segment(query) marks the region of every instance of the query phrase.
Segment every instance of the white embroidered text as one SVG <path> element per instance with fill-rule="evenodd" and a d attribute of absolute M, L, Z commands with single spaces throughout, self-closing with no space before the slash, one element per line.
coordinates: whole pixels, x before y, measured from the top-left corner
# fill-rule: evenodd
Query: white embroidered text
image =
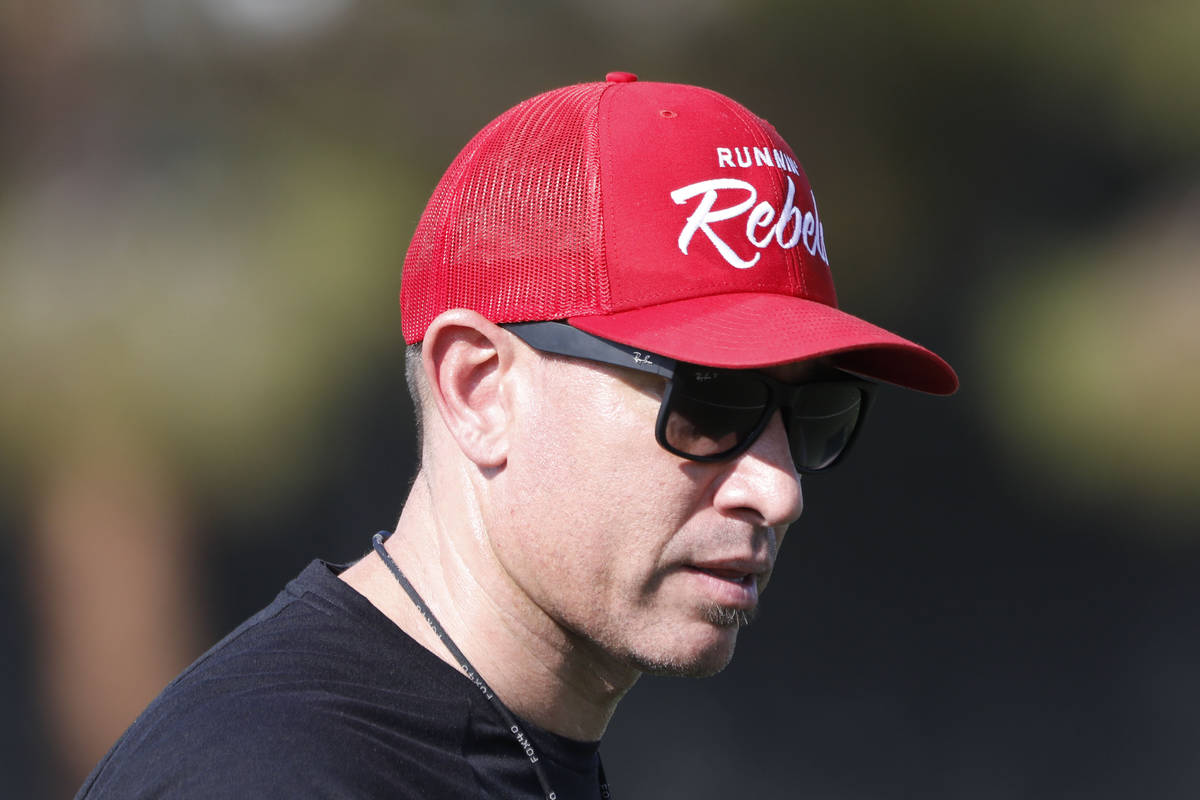
<path fill-rule="evenodd" d="M 745 237 L 758 251 L 766 248 L 773 240 L 785 250 L 801 245 L 812 255 L 817 255 L 828 265 L 823 226 L 819 218 L 814 195 L 810 192 L 812 211 L 803 211 L 794 204 L 796 190 L 792 178 L 787 177 L 787 196 L 779 212 L 766 200 L 757 203 L 757 191 L 753 184 L 739 179 L 723 178 L 701 181 L 672 191 L 670 197 L 679 206 L 696 196 L 700 198 L 678 237 L 678 248 L 686 255 L 696 233 L 703 233 L 728 264 L 739 269 L 746 269 L 755 265 L 762 256 L 756 252 L 751 259 L 744 259 L 710 227 L 712 223 L 737 218 L 746 213 Z M 733 191 L 746 193 L 740 201 L 718 208 L 717 203 L 721 192 L 726 196 Z"/>

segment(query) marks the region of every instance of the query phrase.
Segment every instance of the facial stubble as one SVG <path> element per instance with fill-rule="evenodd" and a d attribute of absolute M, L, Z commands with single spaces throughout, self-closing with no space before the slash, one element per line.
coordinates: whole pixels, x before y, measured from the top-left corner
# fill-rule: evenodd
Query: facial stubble
<path fill-rule="evenodd" d="M 710 677 L 722 671 L 732 657 L 732 650 L 727 657 L 719 663 L 701 660 L 689 661 L 651 657 L 641 653 L 629 653 L 627 658 L 638 670 L 646 674 L 662 677 L 680 677 L 701 678 Z M 750 624 L 756 616 L 757 608 L 746 610 L 715 604 L 710 604 L 701 608 L 701 614 L 705 622 L 717 628 L 735 630 Z"/>
<path fill-rule="evenodd" d="M 757 611 L 757 607 L 747 610 L 714 604 L 710 604 L 701 609 L 705 621 L 718 627 L 727 628 L 744 627 L 749 625 L 753 620 Z"/>

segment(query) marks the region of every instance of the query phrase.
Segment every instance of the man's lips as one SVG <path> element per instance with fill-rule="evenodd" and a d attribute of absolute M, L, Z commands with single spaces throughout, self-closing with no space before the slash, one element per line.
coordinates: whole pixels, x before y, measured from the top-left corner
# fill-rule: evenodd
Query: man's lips
<path fill-rule="evenodd" d="M 738 582 L 759 579 L 769 574 L 771 566 L 768 560 L 744 558 L 746 559 L 732 559 L 712 560 L 688 563 L 686 567 L 690 569 L 700 571 L 722 579 Z"/>
<path fill-rule="evenodd" d="M 756 562 L 740 561 L 738 562 L 715 562 L 689 564 L 684 567 L 684 571 L 695 576 L 699 589 L 712 602 L 718 605 L 749 610 L 757 604 L 759 578 L 769 572 L 769 566 Z"/>
<path fill-rule="evenodd" d="M 741 570 L 720 568 L 692 567 L 694 569 L 720 578 L 737 582 L 743 582 L 752 578 L 752 573 Z"/>

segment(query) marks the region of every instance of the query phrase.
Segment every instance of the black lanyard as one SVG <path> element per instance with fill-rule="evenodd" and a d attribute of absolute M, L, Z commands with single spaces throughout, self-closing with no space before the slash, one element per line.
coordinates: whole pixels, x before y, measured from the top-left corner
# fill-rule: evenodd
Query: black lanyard
<path fill-rule="evenodd" d="M 373 547 L 429 625 L 458 662 L 461 668 L 487 700 L 491 702 L 516 740 L 518 746 L 530 762 L 547 800 L 559 800 L 557 793 L 551 787 L 548 778 L 530 739 L 521 729 L 517 719 L 482 679 L 466 657 L 450 638 L 414 588 L 387 552 L 383 544 L 387 532 L 378 532 L 373 538 Z M 611 796 L 601 761 L 599 765 L 599 783 L 600 795 L 603 800 L 610 800 Z"/>

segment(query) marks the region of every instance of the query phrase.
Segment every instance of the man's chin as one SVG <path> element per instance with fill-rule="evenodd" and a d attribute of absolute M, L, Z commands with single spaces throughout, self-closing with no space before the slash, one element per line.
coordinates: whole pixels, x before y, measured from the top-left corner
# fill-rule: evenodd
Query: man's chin
<path fill-rule="evenodd" d="M 714 676 L 724 669 L 730 662 L 732 657 L 732 650 L 726 655 L 720 658 L 708 658 L 692 660 L 682 660 L 649 659 L 635 660 L 634 665 L 643 673 L 655 676 L 667 677 L 705 678 Z"/>
<path fill-rule="evenodd" d="M 696 649 L 683 653 L 633 653 L 629 661 L 641 672 L 655 676 L 703 678 L 715 675 L 724 669 L 730 662 L 734 653 L 739 622 L 727 625 L 711 623 L 710 632 L 714 637 Z"/>

